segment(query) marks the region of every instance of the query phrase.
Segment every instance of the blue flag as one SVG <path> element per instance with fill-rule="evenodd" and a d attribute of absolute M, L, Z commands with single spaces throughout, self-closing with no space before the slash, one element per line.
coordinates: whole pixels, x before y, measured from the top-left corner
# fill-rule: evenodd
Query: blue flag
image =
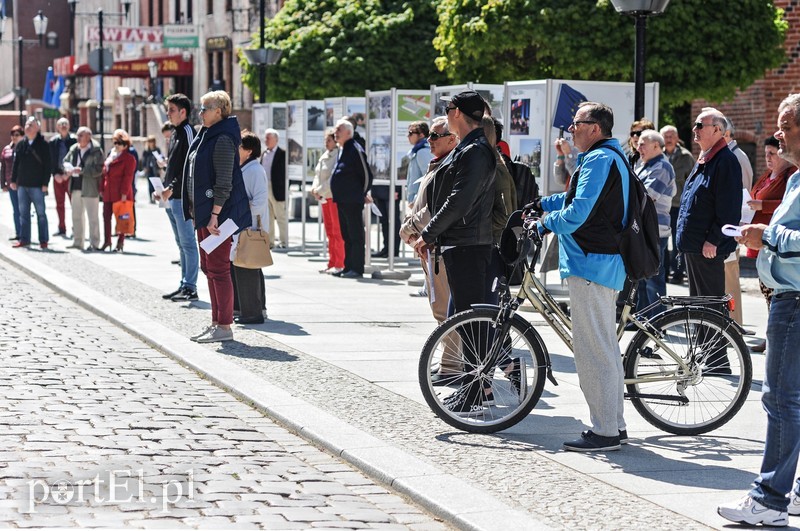
<path fill-rule="evenodd" d="M 65 81 L 63 76 L 57 76 L 53 89 L 52 99 L 50 102 L 54 107 L 59 108 L 60 106 L 60 98 L 64 90 L 65 86 Z"/>
<path fill-rule="evenodd" d="M 53 67 L 48 67 L 44 84 L 44 89 L 43 93 L 42 100 L 48 103 L 50 103 L 52 99 L 52 93 L 54 78 Z"/>
<path fill-rule="evenodd" d="M 553 127 L 566 129 L 570 126 L 574 116 L 578 109 L 579 104 L 588 100 L 584 95 L 569 86 L 562 82 L 553 121 Z"/>

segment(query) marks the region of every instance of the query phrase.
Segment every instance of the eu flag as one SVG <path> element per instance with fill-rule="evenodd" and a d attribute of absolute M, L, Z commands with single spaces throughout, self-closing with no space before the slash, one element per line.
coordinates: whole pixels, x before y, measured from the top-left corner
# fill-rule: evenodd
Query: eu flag
<path fill-rule="evenodd" d="M 562 82 L 553 121 L 553 127 L 566 129 L 570 126 L 574 116 L 578 109 L 579 104 L 588 100 L 585 96 L 565 83 Z"/>

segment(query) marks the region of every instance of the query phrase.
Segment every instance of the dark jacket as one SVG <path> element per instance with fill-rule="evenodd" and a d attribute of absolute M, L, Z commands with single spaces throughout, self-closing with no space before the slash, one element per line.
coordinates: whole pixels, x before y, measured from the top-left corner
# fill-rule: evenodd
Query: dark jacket
<path fill-rule="evenodd" d="M 61 156 L 59 156 L 59 147 L 62 143 L 65 147 L 64 154 L 68 152 L 72 145 L 77 144 L 77 137 L 70 132 L 64 140 L 59 133 L 52 138 L 48 142 L 50 150 L 50 154 L 52 166 L 51 173 L 54 174 L 64 174 L 63 164 L 63 160 Z"/>
<path fill-rule="evenodd" d="M 270 189 L 276 201 L 283 202 L 286 198 L 286 151 L 279 147 L 276 148 L 270 171 Z"/>
<path fill-rule="evenodd" d="M 337 203 L 363 204 L 367 191 L 371 188 L 373 177 L 371 170 L 366 160 L 366 156 L 361 145 L 352 137 L 341 146 L 340 155 L 331 176 L 330 183 L 333 200 Z"/>
<path fill-rule="evenodd" d="M 40 132 L 30 145 L 26 136 L 16 145 L 14 162 L 11 181 L 21 187 L 44 187 L 49 185 L 52 166 L 49 147 Z"/>
<path fill-rule="evenodd" d="M 426 189 L 429 211 L 435 214 L 420 235 L 427 244 L 437 243 L 443 246 L 464 245 L 492 245 L 492 212 L 494 200 L 494 182 L 497 159 L 481 128 L 476 128 L 466 136 L 442 162 L 433 179 Z"/>
<path fill-rule="evenodd" d="M 500 159 L 497 164 L 496 168 L 494 188 L 494 199 L 492 213 L 492 225 L 493 239 L 494 243 L 499 245 L 501 236 L 509 217 L 517 208 L 517 194 L 514 181 L 504 161 Z"/>
<path fill-rule="evenodd" d="M 723 138 L 712 149 L 706 159 L 700 158 L 686 181 L 681 199 L 677 223 L 677 248 L 683 253 L 701 253 L 705 241 L 717 246 L 717 255 L 725 256 L 733 252 L 737 245 L 733 238 L 724 236 L 721 231 L 722 226 L 726 224 L 738 225 L 741 217 L 742 193 L 742 178 L 741 167 L 737 158 L 727 147 Z"/>
<path fill-rule="evenodd" d="M 152 177 L 161 177 L 161 169 L 158 165 L 158 162 L 155 153 L 161 154 L 160 148 L 156 147 L 152 150 L 146 149 L 138 163 L 139 167 L 139 170 L 144 172 L 144 174 L 147 178 Z"/>
<path fill-rule="evenodd" d="M 224 135 L 232 141 L 234 149 L 234 161 L 232 170 L 231 189 L 217 218 L 218 226 L 223 224 L 229 218 L 235 222 L 240 231 L 250 227 L 252 223 L 250 208 L 241 172 L 238 150 L 241 140 L 241 133 L 236 117 L 230 116 L 207 128 L 203 127 L 195 138 L 186 157 L 190 158 L 196 152 L 193 168 L 194 193 L 191 204 L 187 201 L 189 190 L 185 186 L 182 193 L 184 216 L 186 220 L 194 218 L 195 228 L 206 227 L 210 221 L 212 209 L 215 202 L 215 187 L 217 179 L 217 171 L 214 167 L 213 159 L 216 142 Z M 190 164 L 186 163 L 186 172 L 191 171 Z"/>
<path fill-rule="evenodd" d="M 195 137 L 195 131 L 188 120 L 184 120 L 179 126 L 174 129 L 170 141 L 166 171 L 164 179 L 164 188 L 172 190 L 172 199 L 178 199 L 182 197 L 182 190 L 184 166 L 189 149 Z"/>

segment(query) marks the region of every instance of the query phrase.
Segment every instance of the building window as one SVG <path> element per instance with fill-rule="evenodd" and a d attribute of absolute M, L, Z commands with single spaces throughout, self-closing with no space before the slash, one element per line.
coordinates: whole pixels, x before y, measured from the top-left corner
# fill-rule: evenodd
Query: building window
<path fill-rule="evenodd" d="M 206 14 L 209 15 L 213 15 L 214 9 L 214 0 L 207 0 L 206 3 Z"/>

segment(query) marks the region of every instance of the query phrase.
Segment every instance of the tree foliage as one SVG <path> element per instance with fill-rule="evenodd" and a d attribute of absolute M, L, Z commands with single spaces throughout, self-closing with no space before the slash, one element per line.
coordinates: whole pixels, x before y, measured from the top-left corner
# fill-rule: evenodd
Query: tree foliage
<path fill-rule="evenodd" d="M 512 80 L 552 78 L 633 81 L 634 19 L 619 15 L 608 0 L 440 0 L 438 4 L 439 22 L 434 44 L 439 53 L 436 63 L 453 83 L 472 81 L 496 83 Z M 673 107 L 696 98 L 720 101 L 730 98 L 737 88 L 745 88 L 762 76 L 767 69 L 779 66 L 785 58 L 783 43 L 787 25 L 782 19 L 782 12 L 768 0 L 673 0 L 664 14 L 647 20 L 647 81 L 659 81 L 662 106 Z"/>
<path fill-rule="evenodd" d="M 266 42 L 284 51 L 278 64 L 267 67 L 267 99 L 273 101 L 322 98 L 337 95 L 358 95 L 365 91 L 392 88 L 420 88 L 444 81 L 444 75 L 435 68 L 436 52 L 432 45 L 437 23 L 437 15 L 431 0 L 287 0 L 281 11 L 266 24 Z M 258 93 L 258 68 L 250 66 L 244 74 L 244 83 Z M 253 35 L 253 48 L 259 45 L 259 32 Z"/>

